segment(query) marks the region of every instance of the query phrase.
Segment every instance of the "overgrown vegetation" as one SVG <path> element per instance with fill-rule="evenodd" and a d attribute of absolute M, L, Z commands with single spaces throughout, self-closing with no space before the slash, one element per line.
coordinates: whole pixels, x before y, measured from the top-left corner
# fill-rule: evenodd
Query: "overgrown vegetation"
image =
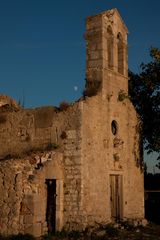
<path fill-rule="evenodd" d="M 68 232 L 64 230 L 60 232 L 56 232 L 55 234 L 50 234 L 43 236 L 41 238 L 37 238 L 40 240 L 56 240 L 60 239 L 67 240 L 98 240 L 160 240 L 160 230 L 159 226 L 153 225 L 150 224 L 149 226 L 144 228 L 145 227 L 140 226 L 136 227 L 134 225 L 127 221 L 121 221 L 123 222 L 113 224 L 101 225 L 92 228 L 88 228 L 84 231 L 83 232 L 75 231 Z M 20 234 L 16 235 L 6 237 L 0 236 L 0 240 L 35 240 L 38 239 L 32 236 L 28 234 L 24 235 Z"/>
<path fill-rule="evenodd" d="M 27 151 L 28 150 L 18 153 L 12 153 L 8 154 L 1 159 L 2 160 L 18 159 L 24 158 L 31 155 L 36 154 L 40 152 L 41 153 L 46 151 L 50 151 L 55 150 L 59 148 L 59 145 L 55 143 L 48 143 L 48 144 L 42 147 L 36 147 L 32 148 Z"/>
<path fill-rule="evenodd" d="M 61 136 L 59 136 L 63 139 L 66 139 L 67 137 L 67 135 L 65 131 L 62 131 Z"/>
<path fill-rule="evenodd" d="M 44 150 L 49 151 L 56 149 L 59 147 L 58 144 L 52 143 L 47 144 L 44 148 Z"/>
<path fill-rule="evenodd" d="M 118 94 L 118 101 L 123 101 L 128 98 L 128 95 L 124 90 L 120 90 Z"/>
<path fill-rule="evenodd" d="M 136 74 L 132 72 L 129 72 L 130 81 L 129 82 L 129 91 L 130 97 L 135 107 L 143 122 L 143 127 L 142 132 L 143 142 L 145 149 L 150 153 L 155 152 L 159 153 L 158 160 L 160 160 L 160 103 L 160 50 L 157 48 L 151 48 L 150 50 L 151 62 L 144 64 L 143 62 L 140 67 L 141 70 L 140 73 Z M 160 161 L 158 166 L 160 169 Z"/>
<path fill-rule="evenodd" d="M 61 111 L 65 111 L 69 108 L 70 104 L 68 102 L 64 101 L 62 101 L 59 106 L 59 110 Z"/>
<path fill-rule="evenodd" d="M 91 97 L 97 95 L 100 90 L 101 86 L 101 82 L 96 80 L 88 81 L 86 79 L 86 84 L 84 92 L 83 90 L 83 95 L 84 97 L 88 96 L 86 97 Z"/>
<path fill-rule="evenodd" d="M 38 239 L 43 240 L 56 240 L 60 239 L 67 240 L 116 240 L 160 240 L 160 235 L 159 226 L 153 225 L 150 224 L 148 227 L 136 227 L 129 222 L 128 221 L 124 221 L 124 222 L 112 224 L 108 224 L 103 226 L 102 225 L 97 228 L 89 228 L 82 232 L 77 231 L 73 231 L 69 232 L 63 230 L 60 232 L 56 232 L 54 235 L 50 234 L 44 236 Z M 20 234 L 11 236 L 7 237 L 4 237 L 0 236 L 0 240 L 35 240 L 37 239 L 32 236 L 28 234 L 24 235 Z"/>

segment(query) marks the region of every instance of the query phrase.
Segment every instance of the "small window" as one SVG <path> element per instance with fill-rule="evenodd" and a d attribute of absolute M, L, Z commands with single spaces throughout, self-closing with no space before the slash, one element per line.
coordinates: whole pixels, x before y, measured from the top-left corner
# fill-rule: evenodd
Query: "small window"
<path fill-rule="evenodd" d="M 114 119 L 111 124 L 111 128 L 113 135 L 116 135 L 118 131 L 118 126 L 116 121 Z"/>

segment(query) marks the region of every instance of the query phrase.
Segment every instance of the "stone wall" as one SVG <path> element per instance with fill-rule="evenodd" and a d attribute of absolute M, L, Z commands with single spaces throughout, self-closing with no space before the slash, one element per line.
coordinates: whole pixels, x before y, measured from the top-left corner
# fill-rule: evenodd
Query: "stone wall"
<path fill-rule="evenodd" d="M 0 177 L 1 181 L 0 186 L 0 233 L 3 234 L 29 233 L 35 236 L 43 235 L 48 232 L 46 217 L 47 202 L 46 179 L 56 179 L 56 231 L 61 230 L 64 226 L 66 230 L 79 229 L 78 223 L 82 225 L 81 189 L 81 140 L 80 133 L 76 130 L 68 130 L 66 133 L 66 137 L 62 143 L 62 148 L 53 151 L 34 151 L 20 159 L 0 160 Z"/>
<path fill-rule="evenodd" d="M 45 181 L 48 179 L 56 179 L 57 188 L 56 211 L 56 230 L 61 230 L 63 226 L 67 229 L 79 228 L 78 223 L 82 225 L 81 200 L 81 133 L 80 129 L 81 119 L 81 114 L 80 103 L 76 103 L 64 111 L 58 111 L 53 108 L 49 107 L 27 110 L 22 109 L 17 112 L 8 110 L 3 112 L 7 120 L 0 125 L 0 129 L 2 134 L 0 140 L 3 146 L 0 151 L 1 156 L 0 167 L 1 178 L 0 193 L 0 207 L 1 211 L 0 218 L 0 233 L 4 234 L 28 233 L 38 236 L 45 234 L 48 231 L 46 219 L 47 198 Z"/>
<path fill-rule="evenodd" d="M 45 180 L 49 178 L 53 179 L 57 179 L 58 186 L 57 215 L 57 229 L 62 229 L 63 207 L 63 192 L 60 195 L 59 191 L 63 191 L 63 186 L 64 179 L 62 166 L 63 162 L 62 154 L 58 152 L 40 152 L 26 157 L 22 160 L 18 159 L 6 160 L 0 163 L 0 177 L 1 181 L 0 188 L 0 196 L 1 194 L 0 203 L 0 233 L 3 234 L 29 233 L 38 236 L 45 234 L 48 230 L 46 220 L 46 210 L 47 200 L 46 187 Z"/>
<path fill-rule="evenodd" d="M 83 196 L 82 202 L 86 217 L 86 224 L 93 224 L 98 221 L 101 222 L 106 222 L 111 220 L 111 204 L 110 200 L 111 196 L 110 187 L 110 175 L 120 175 L 122 178 L 122 213 L 121 217 L 125 218 L 144 219 L 144 201 L 143 174 L 142 165 L 136 163 L 142 163 L 140 158 L 139 137 L 137 130 L 138 122 L 137 116 L 131 103 L 126 98 L 123 102 L 118 101 L 115 95 L 110 100 L 110 104 L 99 96 L 92 98 L 94 99 L 89 98 L 83 103 L 82 128 L 82 136 L 83 140 L 82 145 L 82 176 Z M 116 135 L 113 135 L 111 128 L 111 124 L 114 119 L 118 124 L 118 131 Z"/>
<path fill-rule="evenodd" d="M 1 147 L 0 152 L 0 159 L 8 159 L 14 156 L 20 156 L 21 158 L 22 153 L 33 151 L 33 150 L 53 148 L 57 146 L 60 146 L 64 136 L 62 136 L 65 131 L 71 129 L 75 129 L 79 128 L 79 116 L 78 103 L 73 106 L 70 106 L 66 111 L 60 111 L 55 108 L 51 107 L 45 107 L 34 109 L 22 109 L 18 111 L 10 111 L 0 108 L 0 136 L 1 134 L 0 143 Z"/>
<path fill-rule="evenodd" d="M 119 101 L 115 95 L 105 100 L 99 95 L 80 102 L 73 107 L 73 120 L 70 110 L 63 113 L 56 113 L 56 117 L 63 120 L 62 115 L 66 116 L 69 112 L 65 122 L 57 121 L 56 127 L 59 133 L 57 140 L 58 148 L 54 150 L 36 148 L 26 152 L 17 152 L 19 155 L 18 159 L 14 156 L 10 156 L 10 159 L 0 161 L 0 177 L 1 181 L 0 188 L 0 207 L 1 211 L 0 218 L 0 230 L 1 234 L 28 233 L 38 236 L 45 234 L 48 231 L 46 219 L 47 197 L 46 190 L 46 179 L 56 179 L 57 188 L 56 211 L 56 230 L 60 230 L 64 227 L 67 230 L 80 230 L 97 222 L 111 222 L 110 193 L 110 175 L 117 174 L 123 176 L 123 217 L 128 218 L 144 218 L 143 187 L 143 175 L 141 171 L 139 146 L 138 124 L 137 116 L 130 102 L 126 99 Z M 116 120 L 118 124 L 118 133 L 114 136 L 111 131 L 111 124 L 112 120 Z M 39 128 L 43 126 L 44 122 L 35 118 L 35 126 Z M 38 147 L 43 146 L 43 139 L 40 138 Z M 49 120 L 45 120 L 45 126 L 49 124 Z M 55 122 L 48 127 L 53 129 Z M 43 128 L 44 134 L 46 134 L 46 128 Z M 126 121 L 121 119 L 122 114 Z"/>

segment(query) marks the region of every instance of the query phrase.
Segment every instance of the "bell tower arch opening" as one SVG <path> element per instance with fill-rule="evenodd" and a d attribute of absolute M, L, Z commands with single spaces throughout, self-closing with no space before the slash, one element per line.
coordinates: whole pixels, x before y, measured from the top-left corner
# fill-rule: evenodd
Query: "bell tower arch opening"
<path fill-rule="evenodd" d="M 118 62 L 118 72 L 123 75 L 124 73 L 124 48 L 123 41 L 121 33 L 118 33 L 117 38 L 117 46 Z"/>
<path fill-rule="evenodd" d="M 113 32 L 111 26 L 108 26 L 107 31 L 107 49 L 108 63 L 108 67 L 109 69 L 113 69 L 113 61 L 114 63 L 113 58 Z"/>

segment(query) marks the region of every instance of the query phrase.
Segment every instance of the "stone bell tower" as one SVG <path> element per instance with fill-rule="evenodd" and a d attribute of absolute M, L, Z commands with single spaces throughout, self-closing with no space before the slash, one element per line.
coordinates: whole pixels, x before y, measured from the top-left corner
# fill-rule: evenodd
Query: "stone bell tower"
<path fill-rule="evenodd" d="M 82 123 L 82 137 L 83 141 L 82 148 L 82 162 L 83 186 L 85 186 L 83 190 L 83 205 L 89 222 L 101 222 L 122 219 L 144 219 L 144 192 L 142 164 L 140 145 L 139 121 L 135 110 L 128 96 L 128 70 L 127 37 L 128 31 L 117 9 L 113 9 L 87 18 L 86 25 L 86 31 L 85 35 L 87 46 L 86 81 L 86 92 L 90 93 L 94 86 L 98 87 L 98 92 L 86 96 L 97 96 L 88 98 L 83 102 Z"/>
<path fill-rule="evenodd" d="M 87 84 L 89 85 L 96 81 L 100 82 L 102 96 L 106 98 L 106 95 L 114 93 L 115 94 L 121 90 L 127 93 L 128 91 L 128 67 L 127 44 L 127 35 L 128 31 L 116 8 L 108 11 L 106 11 L 100 14 L 93 16 L 87 18 L 86 25 L 86 32 L 85 37 L 87 45 L 87 55 L 86 78 Z"/>

